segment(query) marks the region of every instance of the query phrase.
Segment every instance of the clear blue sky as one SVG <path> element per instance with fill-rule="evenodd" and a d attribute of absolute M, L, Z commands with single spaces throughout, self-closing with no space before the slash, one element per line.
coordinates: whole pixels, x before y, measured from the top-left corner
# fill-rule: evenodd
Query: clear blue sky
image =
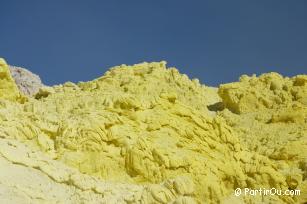
<path fill-rule="evenodd" d="M 40 75 L 44 82 L 48 85 L 62 83 L 68 81 L 86 81 L 100 76 L 111 66 L 123 64 L 133 64 L 145 61 L 155 61 L 166 60 L 170 66 L 176 66 L 179 70 L 192 78 L 197 77 L 202 83 L 213 85 L 237 80 L 240 75 L 276 71 L 288 76 L 306 73 L 307 67 L 307 0 L 216 0 L 188 1 L 172 0 L 138 1 L 70 0 L 44 0 L 0 0 L 0 56 L 5 58 L 11 64 L 25 67 Z"/>

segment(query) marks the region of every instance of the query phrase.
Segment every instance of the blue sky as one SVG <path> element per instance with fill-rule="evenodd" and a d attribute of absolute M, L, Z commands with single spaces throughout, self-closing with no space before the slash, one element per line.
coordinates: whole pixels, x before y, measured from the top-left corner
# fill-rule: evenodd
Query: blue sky
<path fill-rule="evenodd" d="M 176 66 L 180 71 L 192 78 L 198 77 L 202 83 L 215 86 L 221 83 L 236 81 L 240 75 L 276 71 L 287 76 L 292 76 L 298 74 L 306 74 L 307 66 L 307 0 L 291 0 L 224 0 L 180 1 L 162 0 L 148 1 L 144 0 L 118 1 L 90 0 L 84 1 L 54 0 L 50 1 L 34 0 L 21 1 L 9 0 L 0 0 L 0 56 L 5 58 L 10 64 L 25 67 L 40 75 L 44 82 L 49 85 L 71 81 L 75 82 L 91 80 L 103 74 L 109 67 L 122 64 L 133 64 L 145 61 L 155 61 L 166 60 L 169 66 Z"/>

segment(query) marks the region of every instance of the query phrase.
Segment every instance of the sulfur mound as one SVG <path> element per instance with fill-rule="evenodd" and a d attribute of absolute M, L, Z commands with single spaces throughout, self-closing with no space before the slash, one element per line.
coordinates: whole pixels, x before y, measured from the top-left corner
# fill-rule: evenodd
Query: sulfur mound
<path fill-rule="evenodd" d="M 259 110 L 279 108 L 288 105 L 300 104 L 306 107 L 307 103 L 307 75 L 299 75 L 295 77 L 291 78 L 284 78 L 277 73 L 270 73 L 268 74 L 263 74 L 258 79 L 255 75 L 251 77 L 245 75 L 241 76 L 240 81 L 238 82 L 222 85 L 219 89 L 219 94 L 223 100 L 226 107 L 230 110 L 236 113 L 241 113 L 252 112 L 255 110 Z"/>
<path fill-rule="evenodd" d="M 299 75 L 292 78 L 285 78 L 276 73 L 268 73 L 258 77 L 254 76 L 250 77 L 246 76 L 242 76 L 239 82 L 221 85 L 218 92 L 220 95 L 226 109 L 217 114 L 226 119 L 227 122 L 239 136 L 241 144 L 244 144 L 248 151 L 255 152 L 268 158 L 271 162 L 275 164 L 278 171 L 282 173 L 287 183 L 289 189 L 300 189 L 302 195 L 297 202 L 304 203 L 307 199 L 307 182 L 306 178 L 307 172 L 307 101 L 307 75 Z"/>
<path fill-rule="evenodd" d="M 21 99 L 21 95 L 10 73 L 10 71 L 4 59 L 0 58 L 0 99 L 4 99 L 16 101 L 20 99 Z"/>
<path fill-rule="evenodd" d="M 9 201 L 15 198 L 14 202 L 25 200 L 30 202 L 93 203 L 202 203 L 262 202 L 262 197 L 253 201 L 250 197 L 232 197 L 235 188 L 253 188 L 300 189 L 306 194 L 306 140 L 306 76 L 302 75 L 291 79 L 285 79 L 277 74 L 264 75 L 258 78 L 242 77 L 239 83 L 222 85 L 218 90 L 200 84 L 198 80 L 191 80 L 174 68 L 167 68 L 165 62 L 158 63 L 144 63 L 131 66 L 122 65 L 112 68 L 101 77 L 92 81 L 75 84 L 70 82 L 52 87 L 42 87 L 34 97 L 28 97 L 24 104 L 13 98 L 9 101 L 1 98 L 0 117 L 0 161 L 5 167 L 0 175 L 11 175 L 10 180 L 0 176 L 0 200 Z M 275 196 L 264 197 L 265 202 L 279 202 L 283 203 L 306 202 L 306 196 Z M 24 173 L 29 178 L 39 178 L 39 182 L 34 182 L 34 188 L 30 187 L 31 179 L 19 178 L 13 179 Z M 215 111 L 210 107 L 218 102 L 225 110 Z M 45 184 L 53 189 L 50 194 Z M 287 85 L 287 90 L 282 89 Z"/>

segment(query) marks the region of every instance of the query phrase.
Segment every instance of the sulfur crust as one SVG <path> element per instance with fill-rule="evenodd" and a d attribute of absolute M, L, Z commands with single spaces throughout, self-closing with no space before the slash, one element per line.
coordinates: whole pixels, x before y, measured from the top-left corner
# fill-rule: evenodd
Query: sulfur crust
<path fill-rule="evenodd" d="M 11 75 L 7 63 L 6 65 L 6 61 L 4 59 L 0 58 L 0 98 L 9 100 L 14 101 L 22 101 L 23 98 L 18 89 L 16 84 L 15 84 L 14 80 Z"/>
<path fill-rule="evenodd" d="M 0 157 L 10 168 L 15 169 L 14 164 L 19 163 L 26 167 L 34 175 L 42 177 L 46 175 L 52 179 L 43 181 L 60 189 L 54 193 L 60 203 L 80 203 L 84 202 L 105 203 L 230 203 L 238 202 L 255 203 L 260 202 L 299 203 L 307 202 L 306 194 L 307 186 L 307 139 L 306 102 L 307 78 L 305 74 L 290 78 L 284 78 L 276 73 L 265 74 L 259 77 L 242 76 L 239 82 L 221 85 L 218 90 L 200 84 L 197 79 L 191 80 L 174 68 L 167 68 L 164 61 L 151 63 L 143 63 L 131 66 L 122 65 L 112 68 L 101 77 L 92 81 L 75 84 L 70 82 L 52 87 L 42 88 L 35 98 L 29 98 L 23 103 L 17 100 L 18 92 L 11 79 L 6 93 L 16 93 L 8 97 L 4 94 L 0 95 L 0 144 L 2 148 Z M 301 189 L 301 196 L 268 196 L 264 198 L 233 197 L 234 188 L 272 188 L 280 189 Z M 59 193 L 61 189 L 70 192 L 77 188 L 77 195 L 65 196 Z M 26 196 L 29 201 L 34 201 L 35 190 Z M 49 203 L 51 198 L 42 193 L 41 199 Z M 34 152 L 30 156 L 24 157 L 25 152 Z M 99 191 L 97 185 L 108 186 Z M 7 67 L 1 60 L 1 67 Z M 19 158 L 12 155 L 24 155 Z"/>

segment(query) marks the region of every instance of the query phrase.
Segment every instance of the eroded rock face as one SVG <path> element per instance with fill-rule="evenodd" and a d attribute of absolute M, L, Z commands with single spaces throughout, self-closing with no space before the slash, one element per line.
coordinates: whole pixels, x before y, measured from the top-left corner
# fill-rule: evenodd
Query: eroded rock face
<path fill-rule="evenodd" d="M 277 73 L 273 72 L 271 73 L 263 74 L 258 77 L 254 76 L 250 76 L 244 75 L 240 77 L 240 81 L 226 84 L 220 85 L 218 92 L 223 101 L 225 107 L 235 113 L 244 113 L 253 112 L 257 110 L 270 110 L 292 105 L 297 104 L 307 107 L 307 75 L 298 75 L 292 78 L 284 77 Z"/>
<path fill-rule="evenodd" d="M 21 97 L 20 93 L 11 75 L 7 63 L 6 65 L 6 61 L 4 59 L 0 58 L 0 99 L 4 99 L 8 100 L 15 101 L 19 100 Z"/>
<path fill-rule="evenodd" d="M 306 177 L 307 173 L 307 130 L 305 94 L 306 88 L 305 75 L 287 79 L 275 74 L 269 74 L 258 77 L 243 77 L 240 82 L 221 86 L 218 91 L 200 84 L 198 80 L 191 80 L 176 69 L 166 67 L 165 61 L 154 63 L 143 63 L 130 66 L 123 65 L 112 68 L 101 77 L 89 82 L 67 83 L 42 89 L 33 97 L 21 104 L 14 98 L 8 100 L 0 97 L 0 164 L 6 168 L 0 168 L 0 201 L 6 202 L 24 200 L 34 203 L 40 201 L 66 203 L 167 203 L 183 204 L 188 203 L 305 203 L 307 199 L 303 196 L 233 197 L 235 188 L 267 189 L 274 188 L 281 190 L 292 189 L 300 189 L 302 195 L 306 195 L 307 185 Z M 219 108 L 211 105 L 221 103 Z"/>
<path fill-rule="evenodd" d="M 21 93 L 27 96 L 32 96 L 36 94 L 39 90 L 40 88 L 44 86 L 39 76 L 35 74 L 24 68 L 13 66 L 9 66 L 9 71 L 10 69 L 11 74 L 15 81 Z"/>
<path fill-rule="evenodd" d="M 305 203 L 307 200 L 307 165 L 307 75 L 298 75 L 291 78 L 272 72 L 261 75 L 257 77 L 256 75 L 250 76 L 245 75 L 241 76 L 239 82 L 235 82 L 221 85 L 218 91 L 225 109 L 218 112 L 218 115 L 225 119 L 226 123 L 231 126 L 235 133 L 240 138 L 240 142 L 248 151 L 257 153 L 267 159 L 275 165 L 285 181 L 289 189 L 296 189 L 301 191 L 301 196 L 294 196 L 293 199 L 289 196 L 281 197 L 285 203 Z M 264 164 L 261 168 L 266 168 Z M 262 202 L 269 203 L 269 201 L 263 201 Z M 257 201 L 253 198 L 253 202 Z"/>

